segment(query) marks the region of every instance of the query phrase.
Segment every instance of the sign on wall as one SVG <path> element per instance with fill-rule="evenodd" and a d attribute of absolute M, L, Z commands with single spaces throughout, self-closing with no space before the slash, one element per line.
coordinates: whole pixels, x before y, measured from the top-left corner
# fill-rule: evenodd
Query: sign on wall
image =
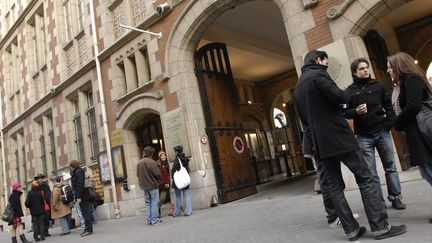
<path fill-rule="evenodd" d="M 110 174 L 110 170 L 108 161 L 108 157 L 106 151 L 102 151 L 104 152 L 99 153 L 99 160 L 100 174 L 101 182 L 103 183 L 107 183 L 109 182 L 111 178 Z"/>
<path fill-rule="evenodd" d="M 173 149 L 175 146 L 179 145 L 183 146 L 183 151 L 187 157 L 191 156 L 188 138 L 185 122 L 183 110 L 181 107 L 164 114 L 161 117 L 163 129 L 163 134 L 165 139 L 166 149 L 167 154 L 170 161 L 172 161 L 175 157 Z"/>

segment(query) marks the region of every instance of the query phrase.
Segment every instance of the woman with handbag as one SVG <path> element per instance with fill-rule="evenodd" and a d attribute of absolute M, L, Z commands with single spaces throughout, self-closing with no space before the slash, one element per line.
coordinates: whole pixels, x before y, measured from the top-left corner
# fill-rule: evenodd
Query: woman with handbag
<path fill-rule="evenodd" d="M 17 236 L 18 234 L 20 238 L 23 243 L 31 243 L 26 238 L 23 230 L 23 226 L 21 217 L 23 217 L 24 216 L 21 204 L 21 199 L 20 199 L 23 192 L 22 188 L 20 183 L 13 183 L 12 186 L 12 190 L 13 190 L 10 196 L 8 201 L 13 213 L 13 218 L 12 223 L 7 224 L 12 226 L 12 231 L 11 229 L 12 239 L 12 243 L 17 243 Z"/>
<path fill-rule="evenodd" d="M 176 198 L 175 209 L 172 217 L 176 217 L 180 216 L 181 204 L 181 195 L 183 194 L 185 205 L 184 216 L 190 216 L 192 213 L 192 206 L 190 196 L 189 184 L 181 186 L 181 189 L 179 189 L 174 178 L 175 178 L 175 172 L 179 172 L 183 169 L 187 168 L 189 161 L 185 156 L 183 152 L 183 147 L 179 145 L 179 146 L 174 147 L 174 149 L 176 156 L 173 162 L 173 166 L 171 172 L 171 176 L 173 179 L 172 187 L 174 188 Z M 189 180 L 190 183 L 190 177 Z"/>
<path fill-rule="evenodd" d="M 34 180 L 31 185 L 31 190 L 28 192 L 27 197 L 25 202 L 25 206 L 30 209 L 30 213 L 32 217 L 33 231 L 33 236 L 36 242 L 45 240 L 45 222 L 46 212 L 50 209 L 46 202 L 44 194 L 37 180 Z"/>
<path fill-rule="evenodd" d="M 392 96 L 392 103 L 397 116 L 394 122 L 394 126 L 397 131 L 404 131 L 406 135 L 407 144 L 410 155 L 411 163 L 418 165 L 422 178 L 432 185 L 432 149 L 428 146 L 421 133 L 418 125 L 416 115 L 420 112 L 423 102 L 427 100 L 432 91 L 432 87 L 428 82 L 424 71 L 417 65 L 412 57 L 402 51 L 388 57 L 388 71 L 395 85 Z M 428 220 L 432 223 L 432 219 Z"/>

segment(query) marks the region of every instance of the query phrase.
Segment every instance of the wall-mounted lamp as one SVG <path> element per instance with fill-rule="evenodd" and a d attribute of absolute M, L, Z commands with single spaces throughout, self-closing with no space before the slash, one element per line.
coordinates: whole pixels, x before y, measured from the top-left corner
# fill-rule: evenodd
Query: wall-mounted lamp
<path fill-rule="evenodd" d="M 286 107 L 286 103 L 283 103 L 282 106 L 285 107 Z"/>
<path fill-rule="evenodd" d="M 140 32 L 148 34 L 157 36 L 159 39 L 162 38 L 162 32 L 157 33 L 143 30 L 129 26 L 124 25 L 120 24 L 119 26 L 123 28 L 124 28 Z"/>
<path fill-rule="evenodd" d="M 418 64 L 418 60 L 414 60 L 414 63 L 417 64 Z"/>
<path fill-rule="evenodd" d="M 247 102 L 248 104 L 252 104 L 252 101 L 248 100 Z"/>

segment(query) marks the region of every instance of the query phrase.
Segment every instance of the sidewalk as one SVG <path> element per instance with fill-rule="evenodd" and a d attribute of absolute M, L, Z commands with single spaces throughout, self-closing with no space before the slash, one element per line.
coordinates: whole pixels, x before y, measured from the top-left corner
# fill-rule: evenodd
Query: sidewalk
<path fill-rule="evenodd" d="M 140 216 L 115 220 L 102 221 L 94 226 L 95 234 L 81 239 L 78 229 L 71 234 L 63 237 L 59 237 L 59 227 L 52 229 L 53 236 L 48 238 L 45 242 L 60 242 L 64 243 L 75 242 L 84 243 L 88 242 L 121 243 L 144 242 L 265 242 L 348 242 L 345 237 L 341 228 L 331 229 L 327 226 L 321 195 L 314 194 L 313 189 L 315 175 L 295 180 L 275 183 L 274 187 L 247 198 L 208 209 L 194 211 L 192 217 L 163 217 L 164 222 L 157 226 L 149 227 L 145 225 L 145 216 Z M 432 189 L 424 180 L 413 180 L 419 178 L 418 170 L 411 170 L 408 175 L 409 180 L 403 180 L 402 186 L 404 201 L 407 205 L 407 209 L 402 211 L 393 210 L 388 202 L 388 212 L 391 224 L 407 224 L 408 232 L 401 236 L 380 241 L 397 243 L 416 242 L 432 242 L 432 225 L 428 223 L 428 218 L 432 217 Z M 353 190 L 345 193 L 353 211 L 360 214 L 359 224 L 367 226 L 369 232 L 357 242 L 376 242 L 371 235 L 358 190 Z M 7 233 L 1 232 L 0 237 L 0 242 L 11 242 L 10 237 Z M 32 239 L 31 234 L 26 233 L 28 239 Z"/>

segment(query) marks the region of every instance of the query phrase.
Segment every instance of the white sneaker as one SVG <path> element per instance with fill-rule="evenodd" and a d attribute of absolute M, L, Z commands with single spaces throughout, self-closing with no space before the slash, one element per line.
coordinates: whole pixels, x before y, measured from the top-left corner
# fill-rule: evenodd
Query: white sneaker
<path fill-rule="evenodd" d="M 341 226 L 341 221 L 339 217 L 337 217 L 333 222 L 329 224 L 329 227 L 332 228 L 336 228 L 340 226 Z M 359 217 L 359 214 L 353 213 L 353 217 L 356 219 L 359 219 L 360 215 Z"/>

